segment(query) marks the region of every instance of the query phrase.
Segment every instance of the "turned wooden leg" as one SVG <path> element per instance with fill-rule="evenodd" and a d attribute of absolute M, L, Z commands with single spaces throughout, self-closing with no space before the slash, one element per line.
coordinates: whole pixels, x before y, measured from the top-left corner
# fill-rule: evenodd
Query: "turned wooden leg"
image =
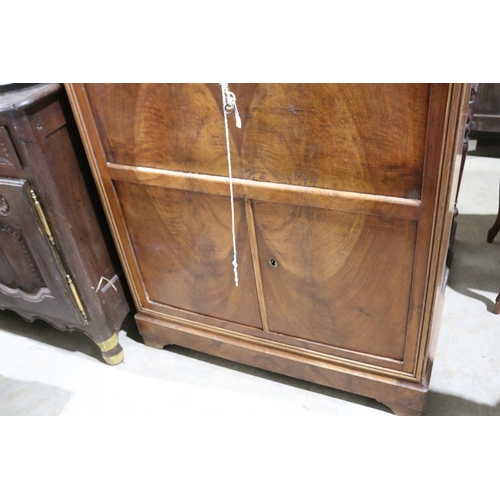
<path fill-rule="evenodd" d="M 498 212 L 496 220 L 493 226 L 488 230 L 487 237 L 487 242 L 489 243 L 493 243 L 494 239 L 500 230 L 500 207 Z"/>
<path fill-rule="evenodd" d="M 497 217 L 493 226 L 488 230 L 487 237 L 487 242 L 489 243 L 493 243 L 493 241 L 496 236 L 500 230 L 500 183 L 499 185 L 499 209 L 497 215 Z"/>
<path fill-rule="evenodd" d="M 115 333 L 107 340 L 103 342 L 97 344 L 101 351 L 104 360 L 107 364 L 112 365 L 116 365 L 120 363 L 124 360 L 124 353 L 122 348 L 119 343 L 117 334 Z"/>
<path fill-rule="evenodd" d="M 500 294 L 496 297 L 495 304 L 493 312 L 495 314 L 500 314 Z"/>
<path fill-rule="evenodd" d="M 471 92 L 469 100 L 468 110 L 463 141 L 462 148 L 462 154 L 460 167 L 458 184 L 455 199 L 455 204 L 453 213 L 452 226 L 448 250 L 446 266 L 450 269 L 453 256 L 453 248 L 457 226 L 456 218 L 459 214 L 457 206 L 460 189 L 467 155 L 469 147 L 469 135 L 472 127 L 473 115 L 473 110 L 478 88 L 478 83 L 471 83 Z"/>

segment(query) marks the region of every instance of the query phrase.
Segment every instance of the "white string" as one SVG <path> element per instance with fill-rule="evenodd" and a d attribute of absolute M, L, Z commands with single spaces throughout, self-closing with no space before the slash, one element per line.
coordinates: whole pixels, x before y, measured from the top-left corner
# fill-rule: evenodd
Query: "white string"
<path fill-rule="evenodd" d="M 233 253 L 233 262 L 235 283 L 238 287 L 238 280 L 236 242 L 235 226 L 234 201 L 232 177 L 232 170 L 230 150 L 230 145 L 228 125 L 227 115 L 235 111 L 236 126 L 241 129 L 241 121 L 236 104 L 236 98 L 234 93 L 230 92 L 227 83 L 221 83 L 223 111 L 224 117 L 228 162 L 228 166 L 230 185 L 231 215 L 232 223 Z"/>

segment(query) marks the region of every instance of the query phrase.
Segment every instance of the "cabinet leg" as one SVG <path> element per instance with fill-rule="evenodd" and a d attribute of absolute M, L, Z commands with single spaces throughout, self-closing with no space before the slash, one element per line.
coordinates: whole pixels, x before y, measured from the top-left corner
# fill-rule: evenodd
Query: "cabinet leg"
<path fill-rule="evenodd" d="M 151 339 L 143 335 L 142 334 L 144 342 L 146 346 L 158 349 L 163 349 L 167 344 L 160 342 L 156 339 Z"/>
<path fill-rule="evenodd" d="M 413 408 L 407 407 L 409 406 L 394 404 L 390 404 L 392 405 L 387 405 L 393 412 L 395 415 L 400 416 L 421 416 L 423 413 L 423 409 L 421 410 Z"/>
<path fill-rule="evenodd" d="M 493 241 L 496 236 L 500 230 L 500 202 L 499 204 L 499 209 L 496 220 L 495 221 L 493 226 L 488 230 L 487 237 L 487 242 L 489 243 L 493 243 Z"/>
<path fill-rule="evenodd" d="M 110 365 L 116 365 L 120 363 L 124 360 L 124 353 L 122 348 L 119 343 L 117 334 L 115 332 L 111 338 L 106 341 L 97 344 L 101 351 L 104 361 Z"/>
<path fill-rule="evenodd" d="M 395 415 L 400 416 L 421 416 L 424 411 L 426 401 L 426 397 L 424 396 L 417 399 L 406 400 L 402 399 L 397 401 L 386 401 L 379 399 L 377 399 L 379 402 L 390 408 Z"/>
<path fill-rule="evenodd" d="M 500 314 L 500 294 L 496 297 L 495 304 L 493 311 L 494 314 Z"/>
<path fill-rule="evenodd" d="M 489 243 L 493 243 L 494 239 L 498 233 L 500 229 L 500 214 L 499 214 L 493 226 L 488 230 L 487 237 L 487 242 Z"/>

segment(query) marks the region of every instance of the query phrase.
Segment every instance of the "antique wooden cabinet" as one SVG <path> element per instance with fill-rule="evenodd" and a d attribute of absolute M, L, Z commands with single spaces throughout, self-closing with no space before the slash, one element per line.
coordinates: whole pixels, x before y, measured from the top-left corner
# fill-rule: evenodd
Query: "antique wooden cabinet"
<path fill-rule="evenodd" d="M 123 360 L 123 351 L 118 342 L 117 333 L 130 308 L 118 275 L 121 271 L 96 190 L 64 90 L 60 84 L 40 84 L 27 86 L 11 91 L 10 87 L 0 89 L 0 309 L 12 309 L 27 320 L 42 319 L 63 330 L 78 330 L 84 332 L 98 345 L 106 362 L 116 364 Z"/>
<path fill-rule="evenodd" d="M 231 217 L 226 140 L 219 84 L 70 84 L 68 92 L 138 310 L 136 320 L 147 345 L 156 347 L 177 344 L 276 372 L 375 398 L 399 414 L 420 414 L 424 408 L 444 290 L 445 265 L 455 194 L 470 84 L 232 84 L 243 126 L 239 130 L 230 116 L 229 129 L 233 170 L 239 287 L 233 282 Z"/>

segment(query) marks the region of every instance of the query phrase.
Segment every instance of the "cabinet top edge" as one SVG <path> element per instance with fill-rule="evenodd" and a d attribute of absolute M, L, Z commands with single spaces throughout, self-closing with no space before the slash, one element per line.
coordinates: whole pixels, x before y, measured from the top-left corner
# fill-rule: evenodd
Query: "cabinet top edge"
<path fill-rule="evenodd" d="M 3 94 L 0 93 L 0 113 L 4 113 L 21 110 L 31 105 L 41 99 L 55 92 L 61 88 L 61 84 L 57 83 L 42 83 L 24 89 L 7 92 Z"/>

